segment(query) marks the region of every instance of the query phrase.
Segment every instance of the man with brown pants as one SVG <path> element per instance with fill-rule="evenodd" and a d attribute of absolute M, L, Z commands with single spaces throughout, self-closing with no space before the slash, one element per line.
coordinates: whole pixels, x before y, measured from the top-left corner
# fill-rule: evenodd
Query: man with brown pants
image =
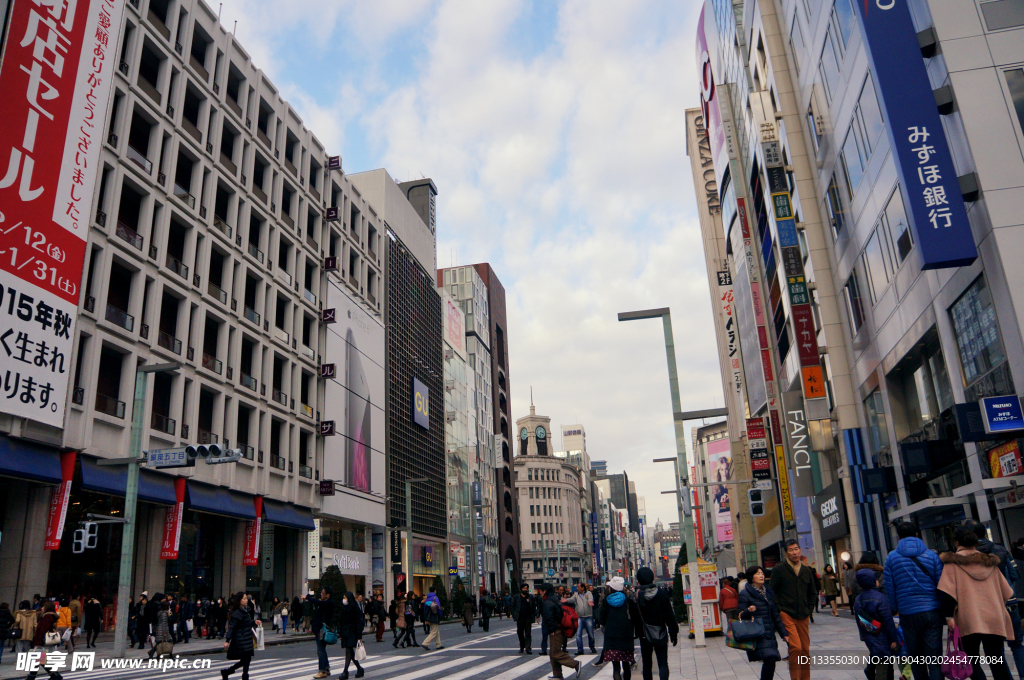
<path fill-rule="evenodd" d="M 563 666 L 574 669 L 575 677 L 579 677 L 582 664 L 571 657 L 565 650 L 566 637 L 561 627 L 562 613 L 562 604 L 560 598 L 549 583 L 544 583 L 539 588 L 544 599 L 541 606 L 542 626 L 542 634 L 549 637 L 549 657 L 553 673 L 548 678 L 563 679 L 562 670 Z"/>
<path fill-rule="evenodd" d="M 806 658 L 809 653 L 809 618 L 814 609 L 815 602 L 818 596 L 811 568 L 803 564 L 800 546 L 797 540 L 789 539 L 785 541 L 785 557 L 784 562 L 773 568 L 769 586 L 774 593 L 776 603 L 779 607 L 782 620 L 788 632 L 790 680 L 810 680 L 810 665 Z"/>

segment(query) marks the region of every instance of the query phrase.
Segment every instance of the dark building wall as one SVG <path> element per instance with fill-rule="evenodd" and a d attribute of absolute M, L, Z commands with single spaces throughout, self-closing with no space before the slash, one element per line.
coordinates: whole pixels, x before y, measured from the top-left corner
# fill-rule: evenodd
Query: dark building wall
<path fill-rule="evenodd" d="M 639 520 L 637 498 L 636 493 L 630 493 L 628 496 L 628 508 L 630 523 L 630 530 L 639 533 Z"/>
<path fill-rule="evenodd" d="M 445 539 L 447 534 L 443 388 L 442 309 L 441 298 L 434 286 L 434 276 L 423 269 L 398 238 L 385 238 L 388 245 L 387 280 L 387 354 L 388 465 L 389 525 L 404 526 L 406 521 L 404 480 L 424 476 L 429 482 L 412 486 L 412 525 L 414 532 Z M 428 388 L 430 429 L 425 429 L 412 421 L 412 381 L 414 376 Z"/>
<path fill-rule="evenodd" d="M 512 447 L 515 443 L 509 436 L 514 425 L 510 417 L 510 397 L 508 336 L 505 289 L 489 264 L 483 263 L 473 266 L 487 287 L 490 324 L 489 344 L 492 358 L 492 376 L 494 427 L 495 434 L 500 435 L 497 452 L 500 463 L 496 470 L 499 511 L 500 555 L 502 560 L 512 559 L 514 576 L 520 577 L 520 552 L 518 511 L 512 461 L 514 454 Z"/>

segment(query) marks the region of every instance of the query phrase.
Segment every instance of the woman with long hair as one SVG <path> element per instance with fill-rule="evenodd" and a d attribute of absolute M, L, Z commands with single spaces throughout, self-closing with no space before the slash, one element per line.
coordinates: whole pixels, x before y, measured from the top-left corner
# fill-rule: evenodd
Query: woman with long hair
<path fill-rule="evenodd" d="M 235 664 L 229 668 L 221 670 L 222 679 L 226 680 L 237 669 L 242 668 L 242 680 L 249 680 L 249 667 L 254 653 L 253 642 L 253 620 L 248 611 L 248 596 L 242 592 L 237 592 L 231 599 L 228 609 L 230 613 L 227 624 L 224 647 L 227 653 L 227 658 L 237 660 Z"/>
<path fill-rule="evenodd" d="M 363 669 L 355 658 L 356 647 L 360 644 L 363 630 L 363 613 L 353 593 L 348 592 L 343 596 L 340 608 L 340 621 L 339 642 L 345 650 L 345 666 L 339 680 L 346 680 L 350 677 L 348 671 L 350 663 L 354 663 L 356 668 L 355 678 L 361 678 L 364 674 Z"/>
<path fill-rule="evenodd" d="M 835 618 L 839 616 L 837 609 L 836 601 L 840 594 L 838 577 L 832 565 L 826 564 L 821 580 L 826 603 L 831 607 L 832 614 Z"/>

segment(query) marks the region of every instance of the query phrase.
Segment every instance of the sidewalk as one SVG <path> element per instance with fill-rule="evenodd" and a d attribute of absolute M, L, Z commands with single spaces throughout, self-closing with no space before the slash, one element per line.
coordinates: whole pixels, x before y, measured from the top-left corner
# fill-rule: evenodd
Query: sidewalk
<path fill-rule="evenodd" d="M 189 643 L 179 643 L 174 646 L 174 655 L 189 656 L 223 654 L 223 640 L 206 640 L 193 637 Z M 99 660 L 113 658 L 114 636 L 113 631 L 106 631 L 99 634 L 95 648 L 86 648 L 85 635 L 78 636 L 75 652 L 96 652 L 96 666 L 99 667 Z M 271 631 L 267 625 L 264 629 L 265 646 L 269 647 L 278 645 L 313 641 L 314 636 L 310 634 L 294 633 L 281 634 Z M 26 675 L 24 671 L 15 671 L 16 654 L 5 645 L 2 661 L 0 661 L 0 680 L 7 680 L 11 678 L 22 678 Z M 148 658 L 148 649 L 135 648 L 128 651 L 126 658 Z"/>
<path fill-rule="evenodd" d="M 761 662 L 748 662 L 745 652 L 727 647 L 724 636 L 707 637 L 705 649 L 695 649 L 693 640 L 687 639 L 681 630 L 678 654 L 674 655 L 678 663 L 678 676 L 684 680 L 759 680 L 761 668 Z M 865 651 L 864 643 L 860 641 L 855 623 L 848 609 L 841 610 L 838 619 L 825 610 L 815 615 L 815 623 L 810 625 L 810 642 L 811 653 L 834 653 L 858 651 Z M 832 680 L 863 680 L 864 676 L 862 669 L 843 669 L 811 668 L 812 678 Z M 776 664 L 775 679 L 780 680 L 790 680 L 786 644 L 779 638 L 779 649 L 784 659 Z"/>

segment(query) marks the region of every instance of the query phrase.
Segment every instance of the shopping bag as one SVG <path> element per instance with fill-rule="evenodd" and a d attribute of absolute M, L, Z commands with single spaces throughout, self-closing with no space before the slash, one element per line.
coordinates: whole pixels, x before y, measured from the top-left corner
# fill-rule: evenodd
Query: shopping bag
<path fill-rule="evenodd" d="M 757 640 L 736 641 L 734 631 L 732 627 L 726 632 L 726 645 L 731 648 L 748 651 L 752 651 L 756 650 Z"/>
<path fill-rule="evenodd" d="M 253 628 L 254 640 L 254 648 L 258 651 L 265 651 L 264 632 L 261 626 Z"/>
<path fill-rule="evenodd" d="M 70 640 L 73 630 L 72 628 L 67 628 L 64 632 L 61 637 L 62 642 L 67 642 Z"/>
<path fill-rule="evenodd" d="M 273 627 L 276 629 L 281 627 L 281 617 L 278 613 L 273 616 Z"/>
<path fill-rule="evenodd" d="M 157 644 L 155 648 L 154 654 L 157 658 L 161 657 L 165 655 L 169 657 L 173 654 L 173 643 L 168 641 L 164 641 Z"/>
<path fill-rule="evenodd" d="M 955 625 L 948 633 L 946 651 L 941 668 L 942 675 L 949 680 L 965 680 L 972 675 L 973 669 L 968 657 L 962 649 L 959 628 Z"/>
<path fill-rule="evenodd" d="M 355 649 L 354 654 L 355 660 L 359 662 L 365 661 L 367 654 L 364 646 L 361 640 L 359 640 Z"/>
<path fill-rule="evenodd" d="M 194 624 L 192 619 L 187 619 L 186 622 L 186 630 L 190 632 L 194 630 Z"/>

